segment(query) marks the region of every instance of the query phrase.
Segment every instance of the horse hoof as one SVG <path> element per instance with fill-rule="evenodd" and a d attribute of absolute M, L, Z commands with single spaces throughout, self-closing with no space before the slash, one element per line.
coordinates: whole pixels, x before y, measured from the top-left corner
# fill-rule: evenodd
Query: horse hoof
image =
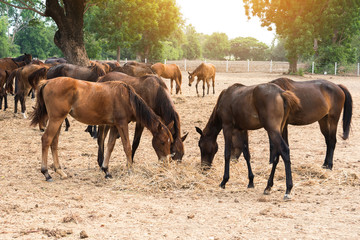
<path fill-rule="evenodd" d="M 50 176 L 50 178 L 47 178 L 46 181 L 49 182 L 53 182 L 53 180 Z"/>
<path fill-rule="evenodd" d="M 270 195 L 270 190 L 265 189 L 263 194 L 266 195 Z"/>
<path fill-rule="evenodd" d="M 111 174 L 106 174 L 105 177 L 105 179 L 112 179 L 113 178 Z"/>
<path fill-rule="evenodd" d="M 250 183 L 250 185 L 249 183 L 247 187 L 250 188 L 254 188 L 254 184 L 252 183 Z"/>
<path fill-rule="evenodd" d="M 220 184 L 219 186 L 223 189 L 225 189 L 225 184 Z"/>
<path fill-rule="evenodd" d="M 291 196 L 289 194 L 285 194 L 284 197 L 284 201 L 290 201 L 291 200 Z"/>

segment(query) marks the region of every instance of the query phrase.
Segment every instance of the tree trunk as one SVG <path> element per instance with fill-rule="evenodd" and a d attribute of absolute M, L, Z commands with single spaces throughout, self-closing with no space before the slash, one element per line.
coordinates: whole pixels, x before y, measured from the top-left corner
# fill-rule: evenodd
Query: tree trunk
<path fill-rule="evenodd" d="M 289 73 L 296 73 L 297 71 L 297 61 L 298 61 L 297 57 L 292 57 L 294 58 L 290 58 L 289 61 Z"/>
<path fill-rule="evenodd" d="M 85 6 L 85 0 L 63 0 L 63 7 L 59 6 L 59 1 L 55 0 L 46 0 L 46 8 L 45 15 L 50 17 L 54 20 L 58 27 L 58 31 L 55 33 L 54 40 L 55 43 L 60 49 L 69 63 L 70 63 L 82 66 L 89 66 L 89 61 L 85 47 L 84 41 L 83 24 L 83 18 Z"/>
<path fill-rule="evenodd" d="M 119 45 L 117 48 L 117 62 L 120 62 L 120 50 L 121 50 Z"/>

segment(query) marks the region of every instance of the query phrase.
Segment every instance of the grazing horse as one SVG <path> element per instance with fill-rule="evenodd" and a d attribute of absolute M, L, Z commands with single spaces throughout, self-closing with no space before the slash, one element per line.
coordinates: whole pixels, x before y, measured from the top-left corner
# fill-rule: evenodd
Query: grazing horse
<path fill-rule="evenodd" d="M 188 72 L 189 76 L 188 75 L 189 81 L 189 87 L 195 79 L 195 76 L 197 76 L 196 89 L 197 94 L 199 97 L 198 88 L 198 84 L 202 79 L 203 83 L 203 98 L 205 94 L 205 82 L 207 85 L 207 94 L 209 94 L 210 83 L 210 79 L 212 80 L 213 92 L 214 95 L 215 93 L 214 85 L 215 83 L 215 73 L 216 71 L 215 66 L 209 63 L 201 63 L 192 73 Z"/>
<path fill-rule="evenodd" d="M 149 129 L 153 136 L 152 143 L 159 159 L 167 161 L 170 157 L 170 145 L 173 140 L 170 132 L 157 116 L 135 92 L 131 87 L 124 83 L 120 82 L 116 82 L 94 83 L 66 77 L 61 77 L 53 79 L 41 81 L 37 94 L 37 101 L 35 110 L 31 115 L 31 125 L 35 125 L 41 123 L 47 116 L 49 119 L 48 125 L 42 137 L 42 156 L 41 171 L 44 175 L 47 181 L 51 181 L 52 179 L 48 172 L 47 162 L 49 145 L 51 147 L 55 171 L 63 178 L 68 177 L 61 169 L 58 158 L 58 140 L 60 131 L 60 127 L 65 118 L 69 114 L 77 120 L 85 124 L 114 126 L 110 132 L 110 139 L 108 145 L 106 157 L 101 167 L 107 177 L 111 177 L 108 171 L 109 158 L 114 147 L 117 135 L 120 134 L 127 160 L 127 166 L 130 171 L 132 165 L 131 148 L 129 140 L 128 123 L 132 121 L 140 122 Z"/>
<path fill-rule="evenodd" d="M 176 93 L 177 95 L 180 91 L 180 94 L 182 94 L 181 87 L 182 81 L 182 77 L 180 69 L 176 64 L 164 64 L 159 62 L 154 64 L 151 67 L 152 71 L 158 75 L 159 76 L 165 78 L 170 79 L 170 85 L 171 83 L 170 90 L 171 95 L 172 93 L 173 85 L 173 81 L 175 81 L 176 85 Z"/>
<path fill-rule="evenodd" d="M 59 64 L 54 66 L 49 69 L 47 74 L 47 78 L 50 79 L 63 76 L 65 77 L 69 77 L 81 80 L 84 80 L 92 82 L 96 82 L 98 78 L 99 77 L 105 75 L 105 73 L 103 69 L 97 66 L 84 67 L 76 65 L 70 64 L 65 64 Z"/>
<path fill-rule="evenodd" d="M 18 101 L 20 101 L 21 109 L 21 113 L 23 114 L 24 118 L 28 118 L 26 116 L 26 99 L 32 88 L 31 84 L 28 79 L 31 74 L 41 69 L 47 69 L 48 67 L 36 64 L 30 64 L 23 67 L 17 69 L 12 72 L 8 79 L 6 87 L 9 91 L 13 88 L 12 83 L 13 85 L 13 76 L 15 76 L 15 90 L 14 95 L 15 93 L 14 102 L 14 113 L 17 113 L 17 107 Z"/>
<path fill-rule="evenodd" d="M 288 199 L 293 185 L 292 181 L 290 157 L 288 145 L 282 137 L 281 133 L 291 109 L 296 109 L 299 105 L 299 100 L 292 92 L 283 90 L 275 84 L 266 83 L 254 86 L 245 86 L 241 84 L 235 84 L 222 91 L 219 97 L 211 115 L 203 131 L 200 128 L 196 127 L 197 132 L 201 135 L 199 142 L 201 154 L 201 163 L 203 167 L 209 168 L 218 149 L 216 141 L 219 132 L 223 129 L 225 144 L 225 169 L 223 179 L 220 185 L 223 189 L 229 179 L 230 158 L 233 139 L 233 135 L 239 133 L 245 134 L 244 131 L 262 128 L 266 130 L 271 141 L 270 156 L 276 156 L 281 155 L 285 164 L 286 180 L 286 192 L 284 198 Z M 253 174 L 251 170 L 250 163 L 247 161 L 249 172 L 249 183 L 248 187 L 253 187 Z M 242 136 L 247 137 L 247 134 Z"/>
<path fill-rule="evenodd" d="M 125 73 L 114 72 L 107 74 L 103 77 L 99 78 L 98 82 L 117 81 L 122 81 L 134 88 L 136 92 L 147 104 L 163 121 L 166 124 L 174 123 L 172 127 L 169 129 L 174 140 L 171 145 L 172 158 L 175 160 L 181 161 L 184 154 L 184 147 L 183 142 L 186 138 L 187 134 L 181 137 L 180 119 L 170 95 L 169 96 L 168 90 L 164 82 L 160 78 L 155 75 L 149 75 L 138 78 L 126 75 Z M 98 162 L 100 166 L 103 162 L 104 146 L 104 142 L 108 129 L 103 126 L 99 126 L 98 143 L 99 150 L 98 153 Z M 132 159 L 139 144 L 144 127 L 139 121 L 136 124 L 134 137 L 132 147 Z"/>
<path fill-rule="evenodd" d="M 129 63 L 125 63 L 123 66 L 117 67 L 113 70 L 116 72 L 121 72 L 131 76 L 137 77 L 141 77 L 150 74 L 154 74 L 151 68 L 151 65 L 143 63 L 133 62 L 127 62 Z"/>

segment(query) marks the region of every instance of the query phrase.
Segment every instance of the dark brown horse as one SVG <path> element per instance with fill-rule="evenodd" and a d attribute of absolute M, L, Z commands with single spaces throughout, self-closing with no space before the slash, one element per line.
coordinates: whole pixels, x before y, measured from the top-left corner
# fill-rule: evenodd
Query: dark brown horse
<path fill-rule="evenodd" d="M 158 75 L 159 76 L 165 78 L 170 79 L 170 93 L 172 94 L 173 85 L 173 81 L 175 81 L 176 87 L 176 93 L 177 95 L 180 91 L 180 94 L 182 94 L 181 88 L 182 80 L 182 75 L 179 67 L 175 64 L 164 64 L 159 62 L 154 64 L 151 67 L 152 71 Z"/>
<path fill-rule="evenodd" d="M 263 128 L 266 130 L 271 141 L 270 155 L 274 157 L 281 155 L 284 161 L 286 176 L 286 192 L 284 198 L 288 199 L 293 185 L 292 181 L 290 157 L 288 145 L 282 137 L 281 133 L 291 109 L 296 109 L 299 105 L 299 100 L 292 92 L 283 90 L 275 84 L 268 83 L 254 86 L 246 86 L 239 84 L 232 85 L 221 93 L 206 126 L 203 131 L 196 127 L 197 132 L 201 135 L 199 142 L 201 154 L 201 164 L 205 167 L 211 167 L 213 159 L 218 149 L 216 141 L 218 135 L 221 129 L 223 129 L 225 144 L 225 169 L 223 179 L 220 185 L 224 189 L 229 177 L 230 159 L 233 139 L 233 135 L 240 133 L 244 134 L 248 130 L 253 130 Z M 249 183 L 248 187 L 253 187 L 253 176 L 249 162 L 247 162 L 249 170 Z"/>
<path fill-rule="evenodd" d="M 127 166 L 130 171 L 132 165 L 131 148 L 129 138 L 128 123 L 132 121 L 140 122 L 151 131 L 153 137 L 152 144 L 160 160 L 167 161 L 170 157 L 170 145 L 173 140 L 170 132 L 157 116 L 135 92 L 131 87 L 124 83 L 120 82 L 116 82 L 94 83 L 66 77 L 59 77 L 49 81 L 45 80 L 40 82 L 35 110 L 31 115 L 31 125 L 40 124 L 47 116 L 49 119 L 48 125 L 42 137 L 42 158 L 41 171 L 45 176 L 47 181 L 51 181 L 52 179 L 48 172 L 47 162 L 49 145 L 51 147 L 55 171 L 63 178 L 68 177 L 61 169 L 58 158 L 58 141 L 61 124 L 67 116 L 69 114 L 77 120 L 85 124 L 98 125 L 107 125 L 114 126 L 110 132 L 110 137 L 107 150 L 106 158 L 101 167 L 107 177 L 110 176 L 108 169 L 109 158 L 114 147 L 117 135 L 120 134 L 127 160 Z"/>
<path fill-rule="evenodd" d="M 7 94 L 5 88 L 6 81 L 9 76 L 9 72 L 6 70 L 0 69 L 0 110 L 2 107 L 2 102 L 4 98 L 4 111 L 8 108 L 7 99 Z"/>
<path fill-rule="evenodd" d="M 93 66 L 85 67 L 80 66 L 71 64 L 59 64 L 54 66 L 49 69 L 47 74 L 47 78 L 50 79 L 63 76 L 65 77 L 69 77 L 81 80 L 84 80 L 92 82 L 96 82 L 98 78 L 99 77 L 105 75 L 105 73 L 103 69 L 97 66 Z"/>
<path fill-rule="evenodd" d="M 203 83 L 203 98 L 205 94 L 205 82 L 207 85 L 207 94 L 209 94 L 210 82 L 210 80 L 212 80 L 213 92 L 214 95 L 215 93 L 214 85 L 215 83 L 215 76 L 216 70 L 215 66 L 209 63 L 201 63 L 192 73 L 188 72 L 189 76 L 188 75 L 189 81 L 189 87 L 195 79 L 195 77 L 197 77 L 196 88 L 197 95 L 199 96 L 198 89 L 198 84 L 202 79 Z"/>
<path fill-rule="evenodd" d="M 17 113 L 17 105 L 19 100 L 20 102 L 21 108 L 21 112 L 23 115 L 25 119 L 26 117 L 26 99 L 32 88 L 31 84 L 29 81 L 29 76 L 33 73 L 41 69 L 48 69 L 48 67 L 44 65 L 32 64 L 30 64 L 23 67 L 17 69 L 12 72 L 8 79 L 8 81 L 6 85 L 6 89 L 10 92 L 13 87 L 13 79 L 15 75 L 15 86 L 16 84 L 14 95 L 15 93 L 14 102 L 14 113 Z"/>
<path fill-rule="evenodd" d="M 116 81 L 121 81 L 133 87 L 136 92 L 147 104 L 163 121 L 166 124 L 174 123 L 170 130 L 174 140 L 171 145 L 172 159 L 180 161 L 184 154 L 184 147 L 183 142 L 186 138 L 187 134 L 182 137 L 181 136 L 180 118 L 176 110 L 167 88 L 164 82 L 160 78 L 155 75 L 149 75 L 138 78 L 126 75 L 127 74 L 116 72 L 112 72 L 99 79 L 99 82 Z M 103 126 L 99 126 L 98 145 L 99 149 L 98 154 L 98 162 L 100 166 L 103 162 L 104 146 L 104 142 L 108 129 Z M 139 121 L 136 124 L 134 137 L 132 147 L 132 159 L 140 142 L 140 140 L 144 127 Z"/>
<path fill-rule="evenodd" d="M 151 64 L 135 62 L 128 62 L 127 64 L 126 62 L 123 66 L 117 67 L 113 70 L 116 72 L 121 72 L 131 76 L 137 77 L 141 77 L 150 74 L 154 74 L 154 73 L 151 68 Z"/>

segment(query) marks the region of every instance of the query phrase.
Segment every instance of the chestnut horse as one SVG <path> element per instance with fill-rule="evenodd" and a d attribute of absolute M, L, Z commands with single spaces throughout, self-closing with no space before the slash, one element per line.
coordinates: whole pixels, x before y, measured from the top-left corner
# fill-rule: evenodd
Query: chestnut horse
<path fill-rule="evenodd" d="M 174 123 L 172 127 L 169 129 L 174 140 L 171 145 L 172 159 L 180 161 L 184 154 L 184 147 L 183 142 L 186 138 L 187 134 L 181 137 L 180 119 L 178 114 L 175 109 L 175 107 L 164 81 L 155 75 L 149 75 L 138 78 L 126 75 L 127 74 L 116 72 L 112 72 L 98 79 L 99 82 L 116 81 L 121 81 L 133 87 L 136 92 L 147 104 L 163 121 L 166 124 Z M 99 150 L 98 153 L 98 162 L 100 166 L 103 162 L 104 144 L 108 129 L 103 126 L 99 126 L 98 143 Z M 134 154 L 139 144 L 144 127 L 139 121 L 136 124 L 134 137 L 132 147 L 132 158 L 134 158 Z"/>
<path fill-rule="evenodd" d="M 9 76 L 9 72 L 6 70 L 0 69 L 0 110 L 2 107 L 2 102 L 4 98 L 4 111 L 8 108 L 7 99 L 7 94 L 5 88 L 6 81 Z"/>
<path fill-rule="evenodd" d="M 175 64 L 164 64 L 159 62 L 154 64 L 151 67 L 152 71 L 158 75 L 159 76 L 165 78 L 170 79 L 170 93 L 172 94 L 173 85 L 173 81 L 175 81 L 176 85 L 176 93 L 177 95 L 180 91 L 180 94 L 182 94 L 181 88 L 182 80 L 182 75 L 179 67 Z"/>
<path fill-rule="evenodd" d="M 212 80 L 213 92 L 214 95 L 215 93 L 214 85 L 215 83 L 215 75 L 216 69 L 214 65 L 209 63 L 201 63 L 192 73 L 188 72 L 189 76 L 188 75 L 189 81 L 189 87 L 195 79 L 195 75 L 197 77 L 196 88 L 196 92 L 199 97 L 198 88 L 198 84 L 202 79 L 203 83 L 203 98 L 205 94 L 205 82 L 207 85 L 207 94 L 209 94 L 210 83 L 210 79 Z"/>
<path fill-rule="evenodd" d="M 222 91 L 219 97 L 211 115 L 203 131 L 200 128 L 196 127 L 197 132 L 201 135 L 199 142 L 201 154 L 201 162 L 202 166 L 209 168 L 218 149 L 216 140 L 219 133 L 223 128 L 225 143 L 225 167 L 223 179 L 220 185 L 223 189 L 229 179 L 229 172 L 231 151 L 234 133 L 243 133 L 247 131 L 262 128 L 266 130 L 271 141 L 270 154 L 273 157 L 281 155 L 285 164 L 286 180 L 286 192 L 284 198 L 288 199 L 293 185 L 292 181 L 291 168 L 289 149 L 287 144 L 281 135 L 282 130 L 286 122 L 290 110 L 299 107 L 299 100 L 292 92 L 283 90 L 275 84 L 268 83 L 252 86 L 245 86 L 241 84 L 235 84 Z M 249 183 L 248 187 L 253 187 L 253 174 L 251 170 L 250 163 L 247 161 L 249 172 Z"/>
<path fill-rule="evenodd" d="M 111 129 L 110 134 L 106 157 L 101 167 L 107 177 L 111 177 L 108 171 L 109 158 L 114 147 L 117 135 L 120 134 L 127 160 L 127 166 L 130 171 L 132 165 L 131 148 L 129 140 L 128 123 L 132 121 L 139 122 L 149 129 L 153 136 L 152 144 L 160 160 L 168 160 L 170 157 L 170 145 L 173 140 L 170 132 L 157 116 L 135 92 L 131 87 L 124 83 L 120 82 L 114 82 L 94 83 L 66 77 L 59 77 L 49 81 L 45 80 L 41 81 L 37 94 L 37 101 L 35 110 L 31 115 L 31 125 L 38 124 L 48 117 L 49 120 L 48 125 L 42 137 L 42 156 L 41 171 L 44 175 L 47 181 L 53 180 L 48 172 L 47 162 L 49 145 L 51 148 L 55 171 L 63 178 L 68 177 L 61 169 L 58 157 L 58 142 L 61 124 L 67 116 L 69 114 L 77 120 L 85 124 L 98 125 L 108 125 L 116 127 Z"/>

